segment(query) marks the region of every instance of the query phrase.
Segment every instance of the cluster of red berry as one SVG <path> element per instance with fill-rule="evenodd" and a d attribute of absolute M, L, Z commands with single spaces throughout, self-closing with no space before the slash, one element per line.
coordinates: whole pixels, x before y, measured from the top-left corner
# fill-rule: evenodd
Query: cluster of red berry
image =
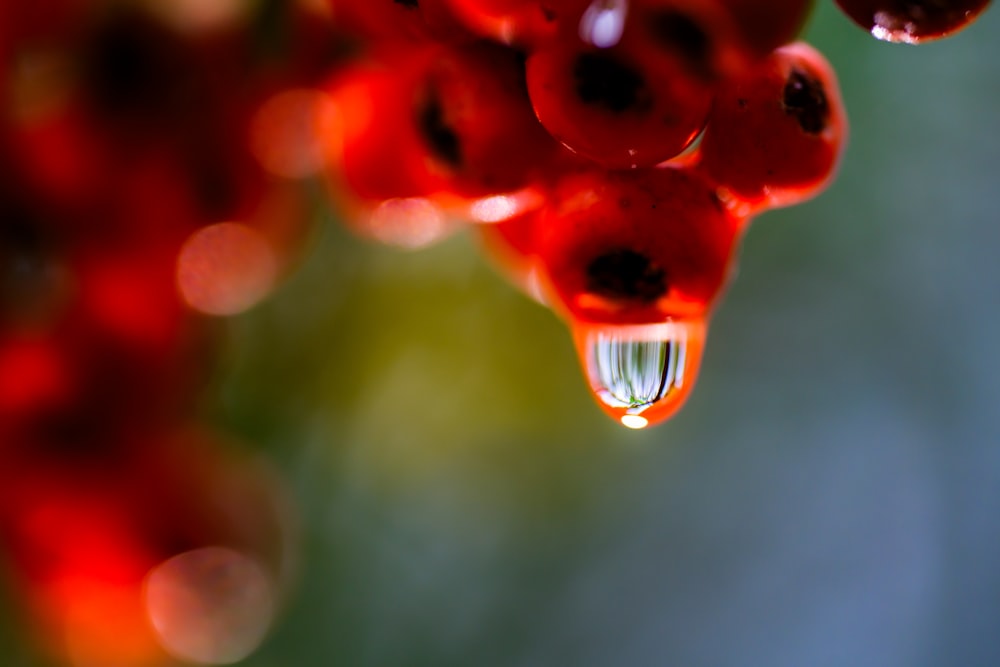
<path fill-rule="evenodd" d="M 518 286 L 556 311 L 572 329 L 590 386 L 602 407 L 625 426 L 637 428 L 668 418 L 692 391 L 710 317 L 735 263 L 738 242 L 753 215 L 812 197 L 829 183 L 844 147 L 847 125 L 833 70 L 817 51 L 794 40 L 811 9 L 811 0 L 266 0 L 50 0 L 0 3 L 0 449 L 0 536 L 41 626 L 77 664 L 152 664 L 166 652 L 203 662 L 227 662 L 246 654 L 263 633 L 287 564 L 278 491 L 266 479 L 229 459 L 203 427 L 190 426 L 217 338 L 210 316 L 239 313 L 264 298 L 284 271 L 303 236 L 304 203 L 297 179 L 321 174 L 346 223 L 365 236 L 407 247 L 423 246 L 470 222 L 486 250 Z M 837 0 L 849 15 L 881 39 L 914 42 L 947 34 L 970 22 L 989 0 Z M 256 593 L 253 601 L 233 598 L 233 588 Z"/>
<path fill-rule="evenodd" d="M 213 3 L 125 3 L 96 0 L 0 3 L 0 452 L 0 536 L 7 565 L 46 645 L 76 665 L 164 665 L 168 655 L 209 663 L 236 661 L 259 643 L 272 617 L 287 567 L 285 501 L 268 472 L 238 458 L 222 437 L 195 422 L 199 394 L 210 375 L 219 331 L 210 316 L 240 312 L 264 296 L 282 271 L 301 234 L 303 201 L 294 183 L 275 171 L 289 158 L 274 147 L 273 114 L 289 93 L 324 76 L 336 45 L 326 20 L 280 4 L 260 16 L 203 14 Z"/>
<path fill-rule="evenodd" d="M 359 54 L 326 84 L 335 113 L 324 127 L 335 195 L 355 227 L 372 237 L 404 245 L 422 245 L 447 233 L 456 219 L 476 222 L 485 247 L 516 284 L 560 315 L 570 325 L 590 387 L 604 410 L 627 427 L 638 428 L 669 418 L 689 395 L 697 375 L 709 317 L 735 265 L 738 240 L 752 217 L 770 208 L 788 206 L 816 196 L 831 180 L 845 145 L 848 123 L 833 69 L 817 50 L 794 40 L 813 7 L 809 0 L 430 0 L 363 3 L 329 0 L 336 20 L 357 38 Z M 971 21 L 986 2 L 872 0 L 864 2 L 841 1 L 842 9 L 880 38 L 910 41 L 942 36 Z"/>

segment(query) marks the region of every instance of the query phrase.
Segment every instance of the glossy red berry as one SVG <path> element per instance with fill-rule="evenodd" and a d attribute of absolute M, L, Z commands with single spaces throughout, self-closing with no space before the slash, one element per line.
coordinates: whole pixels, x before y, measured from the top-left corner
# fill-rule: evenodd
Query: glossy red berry
<path fill-rule="evenodd" d="M 565 151 L 537 121 L 525 88 L 523 65 L 514 51 L 486 42 L 443 48 L 436 53 L 423 76 L 412 111 L 417 130 L 430 155 L 442 171 L 448 173 L 455 193 L 470 196 L 485 196 L 518 190 L 551 175 L 550 170 Z"/>
<path fill-rule="evenodd" d="M 854 21 L 880 40 L 915 44 L 921 42 L 945 37 L 971 24 L 989 4 L 989 0 L 836 0 L 838 6 Z"/>
<path fill-rule="evenodd" d="M 515 52 L 492 43 L 478 42 L 459 45 L 438 45 L 378 52 L 371 60 L 341 73 L 329 87 L 334 111 L 323 134 L 333 156 L 330 173 L 341 200 L 363 204 L 350 212 L 351 221 L 368 220 L 361 227 L 383 240 L 388 229 L 437 229 L 432 235 L 402 233 L 402 245 L 423 245 L 425 240 L 450 229 L 448 217 L 494 222 L 517 214 L 535 205 L 536 196 L 529 191 L 554 174 L 575 166 L 577 160 L 542 128 L 534 115 L 525 91 L 521 64 Z"/>
<path fill-rule="evenodd" d="M 724 8 L 734 19 L 739 37 L 745 48 L 757 58 L 764 58 L 773 50 L 794 40 L 802 29 L 813 8 L 814 0 L 769 0 L 765 2 L 758 0 L 718 0 Z"/>
<path fill-rule="evenodd" d="M 820 53 L 806 43 L 796 43 L 776 50 L 770 58 L 719 91 L 700 146 L 702 168 L 738 201 L 752 206 L 785 206 L 813 197 L 831 182 L 846 142 L 848 128 L 845 110 L 833 68 Z"/>
<path fill-rule="evenodd" d="M 575 35 L 547 45 L 531 54 L 526 64 L 528 90 L 538 119 L 552 135 L 572 150 L 607 168 L 625 168 L 654 165 L 678 155 L 693 141 L 703 126 L 711 103 L 710 89 L 688 76 L 680 65 L 670 68 L 647 58 L 645 53 L 624 41 L 611 48 L 599 48 L 584 43 Z"/>
<path fill-rule="evenodd" d="M 397 197 L 422 196 L 442 189 L 445 176 L 435 169 L 413 120 L 420 79 L 430 61 L 431 50 L 422 48 L 381 54 L 338 71 L 325 87 L 331 98 L 330 112 L 319 119 L 319 128 L 330 163 L 330 172 L 335 188 L 352 197 L 373 201 Z"/>
<path fill-rule="evenodd" d="M 573 25 L 591 0 L 446 0 L 458 18 L 477 33 L 501 43 L 521 47 L 533 48 L 551 39 L 567 25 Z"/>
<path fill-rule="evenodd" d="M 705 317 L 714 305 L 730 275 L 734 251 L 740 232 L 739 220 L 727 212 L 715 193 L 715 186 L 689 168 L 670 166 L 617 172 L 594 172 L 567 177 L 558 187 L 539 222 L 537 246 L 545 283 L 554 306 L 572 322 L 598 324 L 649 324 L 673 320 Z"/>
<path fill-rule="evenodd" d="M 634 43 L 652 58 L 666 58 L 671 61 L 679 60 L 689 75 L 712 84 L 741 73 L 766 56 L 774 49 L 792 40 L 801 29 L 812 8 L 812 0 L 773 0 L 766 2 L 755 0 L 633 0 L 629 5 L 623 39 Z"/>

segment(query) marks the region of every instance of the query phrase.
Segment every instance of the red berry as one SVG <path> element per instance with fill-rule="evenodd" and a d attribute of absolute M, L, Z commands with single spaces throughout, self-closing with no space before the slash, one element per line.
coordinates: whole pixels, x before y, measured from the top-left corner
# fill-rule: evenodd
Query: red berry
<path fill-rule="evenodd" d="M 333 111 L 324 117 L 321 131 L 330 159 L 334 181 L 349 195 L 366 200 L 380 200 L 395 197 L 422 196 L 444 188 L 444 176 L 433 164 L 413 121 L 420 77 L 426 69 L 431 55 L 431 49 L 421 48 L 391 54 L 379 53 L 376 57 L 337 72 L 326 88 L 331 96 Z"/>
<path fill-rule="evenodd" d="M 725 9 L 733 16 L 741 42 L 757 58 L 764 58 L 773 50 L 792 41 L 800 32 L 813 7 L 813 0 L 719 0 Z"/>
<path fill-rule="evenodd" d="M 333 22 L 340 31 L 351 37 L 366 39 L 410 40 L 415 41 L 466 39 L 469 35 L 453 15 L 445 0 L 327 0 L 332 11 Z"/>
<path fill-rule="evenodd" d="M 556 190 L 539 223 L 538 251 L 547 286 L 555 306 L 573 322 L 603 324 L 650 324 L 676 319 L 702 318 L 711 310 L 731 272 L 733 253 L 740 231 L 739 220 L 727 213 L 715 194 L 715 186 L 689 168 L 667 167 L 616 172 L 594 172 L 568 177 Z"/>
<path fill-rule="evenodd" d="M 418 133 L 440 169 L 448 173 L 454 192 L 469 196 L 480 196 L 513 191 L 535 183 L 549 172 L 564 150 L 541 126 L 534 114 L 525 88 L 523 67 L 515 52 L 493 44 L 480 42 L 475 44 L 444 48 L 437 52 L 423 78 L 414 110 Z"/>
<path fill-rule="evenodd" d="M 988 5 L 990 0 L 836 0 L 837 4 L 850 18 L 877 38 L 888 42 L 916 43 L 945 37 L 971 24 Z"/>
<path fill-rule="evenodd" d="M 654 165 L 678 155 L 694 140 L 704 124 L 711 102 L 711 90 L 687 76 L 681 67 L 665 68 L 625 41 L 612 48 L 599 48 L 584 44 L 574 35 L 542 47 L 530 55 L 526 64 L 528 90 L 538 119 L 552 135 L 572 150 L 606 167 L 623 168 Z"/>
<path fill-rule="evenodd" d="M 822 55 L 807 44 L 797 43 L 776 50 L 769 58 L 742 77 L 723 87 L 718 93 L 700 147 L 703 169 L 739 201 L 755 206 L 785 206 L 813 197 L 831 182 L 846 142 L 848 128 L 846 114 L 834 71 Z"/>
<path fill-rule="evenodd" d="M 564 25 L 575 23 L 590 0 L 446 0 L 458 18 L 478 34 L 502 43 L 522 47 L 534 47 L 553 38 Z"/>
<path fill-rule="evenodd" d="M 672 67 L 678 62 L 686 75 L 713 86 L 717 81 L 745 69 L 753 59 L 753 54 L 742 41 L 740 29 L 735 17 L 720 0 L 641 0 L 633 3 L 630 7 L 624 39 L 643 52 L 654 62 L 666 61 Z"/>
<path fill-rule="evenodd" d="M 630 7 L 624 39 L 643 44 L 642 49 L 654 57 L 680 59 L 689 75 L 710 83 L 738 75 L 778 47 L 792 40 L 800 30 L 811 10 L 812 0 L 655 0 L 634 0 Z"/>
<path fill-rule="evenodd" d="M 520 62 L 514 52 L 486 41 L 460 45 L 432 45 L 374 53 L 380 58 L 340 73 L 330 88 L 335 111 L 324 133 L 333 157 L 331 176 L 341 189 L 339 196 L 350 210 L 350 220 L 362 233 L 408 246 L 422 245 L 454 227 L 447 223 L 448 212 L 460 218 L 492 222 L 511 217 L 534 205 L 532 190 L 540 182 L 577 163 L 537 122 L 526 96 Z"/>

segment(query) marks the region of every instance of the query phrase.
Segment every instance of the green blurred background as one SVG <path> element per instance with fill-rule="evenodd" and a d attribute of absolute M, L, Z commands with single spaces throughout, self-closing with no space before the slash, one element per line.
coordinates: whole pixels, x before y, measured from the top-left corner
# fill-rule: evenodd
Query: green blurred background
<path fill-rule="evenodd" d="M 317 206 L 318 230 L 304 263 L 268 302 L 230 323 L 222 361 L 204 410 L 211 420 L 254 445 L 281 470 L 301 511 L 301 570 L 282 618 L 248 667 L 429 667 L 886 666 L 1000 665 L 1000 261 L 1000 38 L 1000 12 L 988 11 L 975 26 L 949 40 L 914 48 L 878 43 L 821 1 L 806 36 L 835 63 L 851 120 L 851 140 L 838 182 L 817 201 L 762 216 L 748 232 L 740 272 L 715 318 L 698 388 L 679 417 L 646 432 L 627 432 L 603 415 L 587 393 L 567 332 L 557 319 L 504 283 L 479 256 L 471 234 L 416 253 L 378 247 L 353 238 Z M 5 625 L 0 665 L 37 665 L 14 622 Z"/>

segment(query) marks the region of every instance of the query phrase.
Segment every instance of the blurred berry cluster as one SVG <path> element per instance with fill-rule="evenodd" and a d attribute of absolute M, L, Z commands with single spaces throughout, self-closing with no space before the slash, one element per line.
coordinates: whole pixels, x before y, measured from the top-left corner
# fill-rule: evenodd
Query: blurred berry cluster
<path fill-rule="evenodd" d="M 0 448 L 0 539 L 42 641 L 71 664 L 144 665 L 175 659 L 222 664 L 243 658 L 263 639 L 290 573 L 289 520 L 279 487 L 193 417 L 220 340 L 215 318 L 241 313 L 266 297 L 300 254 L 311 207 L 303 181 L 319 182 L 342 220 L 360 235 L 404 248 L 422 247 L 466 226 L 476 231 L 486 252 L 515 284 L 567 321 L 596 401 L 617 421 L 635 429 L 670 417 L 687 397 L 696 378 L 712 311 L 733 271 L 741 235 L 754 215 L 813 197 L 830 183 L 845 145 L 848 124 L 833 69 L 817 51 L 795 39 L 813 8 L 810 0 L 41 0 L 0 3 Z M 913 42 L 944 36 L 971 22 L 989 1 L 837 0 L 848 15 L 882 40 Z"/>

